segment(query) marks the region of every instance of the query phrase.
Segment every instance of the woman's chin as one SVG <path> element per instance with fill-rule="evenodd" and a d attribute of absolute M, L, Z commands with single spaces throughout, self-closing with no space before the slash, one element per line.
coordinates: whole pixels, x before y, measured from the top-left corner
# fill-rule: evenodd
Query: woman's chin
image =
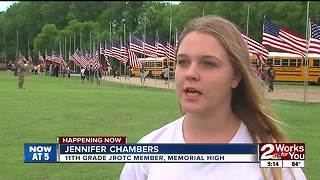
<path fill-rule="evenodd" d="M 182 111 L 188 113 L 197 113 L 202 111 L 203 109 L 204 108 L 198 105 L 181 105 Z"/>

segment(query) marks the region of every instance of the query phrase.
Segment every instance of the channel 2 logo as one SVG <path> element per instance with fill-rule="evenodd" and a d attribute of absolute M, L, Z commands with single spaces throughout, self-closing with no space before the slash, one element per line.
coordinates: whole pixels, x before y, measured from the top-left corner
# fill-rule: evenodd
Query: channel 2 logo
<path fill-rule="evenodd" d="M 305 143 L 262 143 L 260 144 L 259 145 L 259 159 L 262 160 L 304 160 L 305 158 Z"/>

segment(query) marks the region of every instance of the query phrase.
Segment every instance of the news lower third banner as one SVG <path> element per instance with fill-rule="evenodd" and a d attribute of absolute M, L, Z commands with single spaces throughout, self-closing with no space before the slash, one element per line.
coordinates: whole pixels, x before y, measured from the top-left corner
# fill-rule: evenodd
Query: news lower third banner
<path fill-rule="evenodd" d="M 24 163 L 64 163 L 68 162 L 79 163 L 104 162 L 111 163 L 188 163 L 192 162 L 197 163 L 260 163 L 260 167 L 304 167 L 305 152 L 305 147 L 304 143 L 280 143 L 258 144 L 126 144 L 126 137 L 82 137 L 57 137 L 57 143 L 37 144 L 24 144 Z"/>
<path fill-rule="evenodd" d="M 25 162 L 33 163 L 34 162 L 46 162 L 50 163 L 55 162 L 157 162 L 155 163 L 164 162 L 258 162 L 257 150 L 257 146 L 253 144 L 191 144 L 117 144 L 119 145 L 111 144 L 52 144 L 25 144 Z"/>

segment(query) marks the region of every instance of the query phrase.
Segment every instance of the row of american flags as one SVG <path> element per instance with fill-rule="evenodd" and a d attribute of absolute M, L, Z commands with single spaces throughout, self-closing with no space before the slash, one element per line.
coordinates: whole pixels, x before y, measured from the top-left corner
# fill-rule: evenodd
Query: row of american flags
<path fill-rule="evenodd" d="M 129 45 L 121 39 L 119 43 L 113 40 L 109 44 L 105 42 L 100 48 L 100 54 L 104 55 L 106 62 L 106 64 L 110 64 L 108 60 L 110 56 L 111 57 L 117 60 L 126 65 L 129 60 L 129 65 L 133 68 L 142 66 L 141 62 L 138 60 L 138 56 L 136 54 L 144 55 L 147 57 L 154 57 L 152 58 L 161 57 L 166 57 L 169 59 L 175 59 L 175 52 L 174 48 L 169 41 L 160 38 L 157 32 L 156 34 L 156 38 L 154 39 L 146 34 L 143 34 L 141 40 L 139 37 L 130 35 L 130 40 Z"/>
<path fill-rule="evenodd" d="M 87 51 L 84 52 L 84 53 L 77 49 L 74 53 L 75 54 L 70 55 L 69 58 L 70 61 L 74 61 L 75 65 L 76 65 L 81 68 L 87 68 L 85 67 L 90 66 L 95 69 L 96 69 L 102 66 L 100 64 L 98 51 L 95 51 L 95 53 L 91 53 Z"/>
<path fill-rule="evenodd" d="M 44 60 L 49 61 L 53 63 L 60 64 L 63 68 L 67 67 L 67 63 L 64 60 L 63 56 L 60 53 L 60 55 L 53 53 L 51 55 L 47 54 L 45 56 L 45 60 L 44 58 L 39 52 L 39 56 L 38 59 L 41 63 L 41 61 L 43 62 Z M 31 59 L 32 62 L 31 56 L 29 56 L 29 60 Z"/>
<path fill-rule="evenodd" d="M 109 44 L 106 42 L 102 45 L 100 45 L 100 52 L 96 51 L 93 53 L 85 52 L 81 52 L 78 48 L 74 53 L 69 55 L 69 60 L 74 62 L 78 67 L 83 68 L 90 66 L 94 68 L 98 68 L 102 66 L 99 61 L 98 53 L 104 56 L 106 65 L 111 67 L 109 60 L 110 57 L 115 59 L 126 65 L 127 64 L 133 68 L 142 66 L 141 62 L 138 60 L 138 56 L 135 54 L 140 54 L 140 56 L 153 57 L 153 58 L 160 57 L 166 57 L 169 59 L 175 59 L 175 51 L 174 47 L 170 42 L 159 37 L 158 33 L 156 33 L 156 38 L 153 39 L 152 37 L 145 34 L 142 35 L 142 39 L 136 36 L 130 36 L 130 41 L 129 46 L 122 38 L 118 43 L 116 40 L 112 40 Z M 56 63 L 61 64 L 65 64 L 62 55 L 58 56 L 53 53 L 52 56 L 46 55 L 46 60 Z M 43 58 L 39 53 L 39 60 L 43 60 Z M 176 34 L 179 35 L 180 31 Z M 58 59 L 55 57 L 59 57 Z"/>
<path fill-rule="evenodd" d="M 105 57 L 105 62 L 107 66 L 111 67 L 109 60 L 110 57 L 119 61 L 123 64 L 127 64 L 133 68 L 142 66 L 141 62 L 138 59 L 137 54 L 143 55 L 147 57 L 166 57 L 169 59 L 175 59 L 175 47 L 168 41 L 159 37 L 157 32 L 154 39 L 150 36 L 146 34 L 142 34 L 142 38 L 130 35 L 130 40 L 129 45 L 122 39 L 118 42 L 115 40 L 111 40 L 111 42 L 100 45 L 100 52 L 96 51 L 90 54 L 88 51 L 82 52 L 77 49 L 73 54 L 69 55 L 69 60 L 74 62 L 78 67 L 83 68 L 90 66 L 97 68 L 101 67 L 99 60 L 99 53 Z M 266 17 L 264 17 L 263 24 L 263 32 L 262 43 L 260 43 L 243 34 L 241 34 L 248 47 L 249 54 L 254 55 L 264 64 L 266 63 L 269 53 L 266 47 L 271 47 L 283 51 L 300 55 L 305 58 L 306 58 L 307 53 L 311 53 L 320 54 L 320 26 L 311 22 L 309 24 L 309 38 L 304 38 L 290 31 L 283 27 L 279 27 L 273 23 Z M 46 55 L 46 60 L 60 64 L 66 68 L 66 64 L 62 56 L 52 53 L 52 56 Z M 178 39 L 180 32 L 176 32 L 176 39 Z M 39 53 L 39 60 L 43 60 L 43 58 Z"/>
<path fill-rule="evenodd" d="M 304 38 L 290 31 L 283 27 L 279 27 L 271 22 L 267 17 L 264 17 L 263 24 L 263 32 L 262 43 L 258 43 L 258 42 L 243 34 L 241 34 L 248 46 L 248 50 L 250 55 L 256 55 L 259 60 L 264 64 L 265 64 L 268 58 L 269 52 L 265 47 L 270 47 L 274 48 L 278 50 L 300 55 L 304 58 L 306 58 L 307 54 L 310 53 L 320 54 L 320 26 L 316 24 L 309 21 L 308 25 L 309 37 Z"/>

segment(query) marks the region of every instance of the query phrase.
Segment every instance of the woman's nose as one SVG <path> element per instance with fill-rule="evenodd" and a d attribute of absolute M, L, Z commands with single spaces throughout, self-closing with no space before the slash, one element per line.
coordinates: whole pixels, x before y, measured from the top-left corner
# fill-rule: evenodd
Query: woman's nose
<path fill-rule="evenodd" d="M 195 81 L 199 79 L 199 71 L 195 63 L 191 63 L 189 67 L 187 68 L 186 75 L 186 79 L 190 81 Z"/>

